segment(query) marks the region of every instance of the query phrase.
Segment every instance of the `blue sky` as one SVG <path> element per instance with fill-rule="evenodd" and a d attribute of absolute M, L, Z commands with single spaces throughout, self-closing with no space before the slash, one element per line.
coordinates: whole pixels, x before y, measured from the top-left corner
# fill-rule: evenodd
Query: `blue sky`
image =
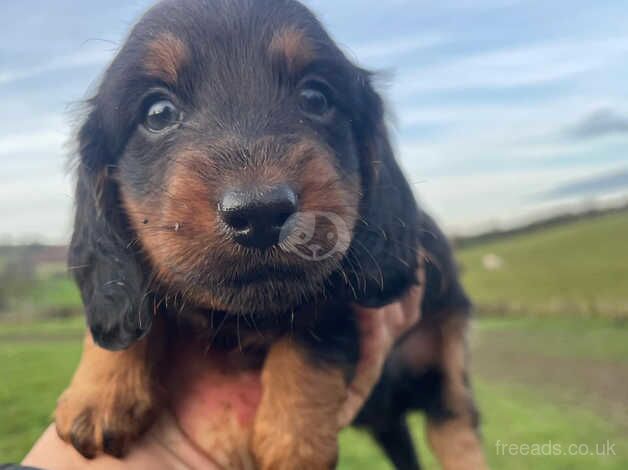
<path fill-rule="evenodd" d="M 315 10 L 337 40 L 359 64 L 382 72 L 379 79 L 389 105 L 398 155 L 421 200 L 451 232 L 461 232 L 495 224 L 505 224 L 582 197 L 611 197 L 627 191 L 628 152 L 628 32 L 625 28 L 628 8 L 624 0 L 412 0 L 312 0 L 305 2 Z M 0 160 L 0 238 L 65 242 L 70 232 L 72 182 L 64 167 L 71 148 L 72 120 L 82 99 L 87 97 L 131 25 L 152 1 L 25 0 L 13 2 L 0 2 Z"/>

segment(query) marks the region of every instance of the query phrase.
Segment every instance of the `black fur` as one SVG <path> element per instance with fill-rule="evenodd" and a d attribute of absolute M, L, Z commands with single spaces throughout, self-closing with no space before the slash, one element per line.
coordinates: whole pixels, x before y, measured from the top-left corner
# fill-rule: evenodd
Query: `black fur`
<path fill-rule="evenodd" d="M 138 255 L 131 245 L 131 235 L 123 213 L 118 210 L 120 203 L 116 187 L 109 179 L 107 170 L 110 159 L 97 111 L 94 111 L 80 132 L 80 159 L 77 179 L 75 229 L 70 245 L 69 264 L 81 293 L 90 329 L 96 343 L 106 349 L 115 350 L 125 349 L 148 333 L 153 321 L 152 300 L 147 293 L 146 269 L 138 259 Z"/>
<path fill-rule="evenodd" d="M 410 285 L 415 283 L 418 264 L 419 228 L 419 211 L 411 188 L 394 157 L 387 131 L 382 100 L 372 86 L 370 73 L 361 72 L 362 89 L 358 119 L 355 130 L 363 158 L 362 173 L 364 192 L 360 213 L 361 217 L 353 240 L 351 252 L 357 254 L 362 278 L 357 303 L 371 307 L 383 306 L 401 297 Z"/>

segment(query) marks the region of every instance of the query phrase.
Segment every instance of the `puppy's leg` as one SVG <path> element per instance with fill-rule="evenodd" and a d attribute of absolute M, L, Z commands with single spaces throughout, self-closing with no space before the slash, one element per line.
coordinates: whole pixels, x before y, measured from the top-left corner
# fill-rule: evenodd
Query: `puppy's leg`
<path fill-rule="evenodd" d="M 338 414 L 347 396 L 347 383 L 341 369 L 321 364 L 314 364 L 303 347 L 290 339 L 284 339 L 272 347 L 266 360 L 262 374 L 262 400 L 255 420 L 252 449 L 259 466 L 262 470 L 321 470 L 335 468 L 338 455 Z"/>
<path fill-rule="evenodd" d="M 450 315 L 439 328 L 438 366 L 443 375 L 438 405 L 428 410 L 427 434 L 430 445 L 444 470 L 475 470 L 488 468 L 485 461 L 478 429 L 478 417 L 468 379 L 467 366 L 466 332 L 468 320 L 466 315 Z"/>
<path fill-rule="evenodd" d="M 94 343 L 89 333 L 84 342 L 84 351 L 78 368 L 69 387 L 58 401 L 55 417 L 58 434 L 64 440 L 70 443 L 86 458 L 92 458 L 102 452 L 121 458 L 131 445 L 147 428 L 152 422 L 154 410 L 156 406 L 156 396 L 152 375 L 153 364 L 156 359 L 150 336 L 138 342 L 126 351 L 112 352 L 102 349 Z"/>
<path fill-rule="evenodd" d="M 373 436 L 382 448 L 397 470 L 420 470 L 419 460 L 415 449 L 410 431 L 404 417 L 395 419 L 391 419 L 388 426 L 380 428 L 375 428 L 371 430 Z"/>

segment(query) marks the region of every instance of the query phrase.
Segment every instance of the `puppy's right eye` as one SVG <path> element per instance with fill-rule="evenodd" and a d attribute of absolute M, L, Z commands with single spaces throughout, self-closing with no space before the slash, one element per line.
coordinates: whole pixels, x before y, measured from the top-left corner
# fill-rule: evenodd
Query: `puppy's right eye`
<path fill-rule="evenodd" d="M 170 100 L 163 99 L 153 103 L 147 109 L 144 121 L 144 127 L 148 130 L 155 133 L 160 133 L 177 125 L 181 120 L 182 114 Z"/>

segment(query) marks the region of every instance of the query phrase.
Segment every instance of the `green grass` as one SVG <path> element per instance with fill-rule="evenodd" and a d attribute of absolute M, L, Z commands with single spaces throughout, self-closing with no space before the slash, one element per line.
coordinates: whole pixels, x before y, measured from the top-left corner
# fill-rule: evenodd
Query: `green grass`
<path fill-rule="evenodd" d="M 62 308 L 75 309 L 80 308 L 81 302 L 77 287 L 70 278 L 63 276 L 37 279 L 25 281 L 16 287 L 17 294 L 9 300 L 17 308 L 23 309 L 28 308 L 36 310 L 50 310 Z"/>
<path fill-rule="evenodd" d="M 85 333 L 85 319 L 80 316 L 70 317 L 70 318 L 54 320 L 45 320 L 34 322 L 6 322 L 0 323 L 0 338 L 11 339 L 9 338 L 35 336 L 40 337 L 60 335 L 66 336 L 71 335 L 79 336 Z"/>
<path fill-rule="evenodd" d="M 545 357 L 618 361 L 628 361 L 628 322 L 593 318 L 581 318 L 571 321 L 567 325 L 565 318 L 550 318 L 532 317 L 530 318 L 484 318 L 474 326 L 481 333 L 499 336 L 501 332 L 506 332 L 505 341 L 516 340 L 512 347 L 521 346 L 522 351 L 541 351 Z"/>
<path fill-rule="evenodd" d="M 50 422 L 56 400 L 61 392 L 67 385 L 79 358 L 81 345 L 80 341 L 45 343 L 38 344 L 3 341 L 0 346 L 0 462 L 19 461 Z"/>
<path fill-rule="evenodd" d="M 558 313 L 572 315 L 576 313 L 605 316 L 628 316 L 628 290 L 626 284 L 628 277 L 628 253 L 625 242 L 628 232 L 628 217 L 624 214 L 615 214 L 592 220 L 586 220 L 467 248 L 460 251 L 459 257 L 464 269 L 464 281 L 478 304 L 493 311 L 506 310 L 530 314 Z M 499 271 L 489 271 L 483 268 L 482 258 L 488 254 L 494 254 L 503 259 L 504 265 Z"/>
<path fill-rule="evenodd" d="M 42 280 L 35 285 L 32 289 L 30 295 L 34 306 L 38 308 L 80 308 L 81 302 L 77 287 L 71 279 L 63 277 L 53 278 Z"/>
<path fill-rule="evenodd" d="M 611 469 L 622 470 L 628 468 L 628 441 L 625 433 L 609 425 L 606 420 L 586 410 L 573 408 L 567 409 L 563 406 L 549 402 L 541 392 L 528 390 L 524 387 L 500 385 L 476 380 L 476 392 L 480 407 L 483 411 L 483 437 L 485 452 L 491 468 L 498 469 L 524 470 L 533 469 L 543 470 L 572 469 Z M 341 469 L 391 470 L 392 468 L 367 434 L 353 429 L 344 432 L 341 438 L 342 454 L 340 464 Z M 577 455 L 528 456 L 508 454 L 508 447 L 504 448 L 499 444 L 531 445 L 551 443 L 560 445 L 565 454 L 569 454 L 570 446 L 585 444 L 595 454 L 596 444 L 605 444 L 607 440 L 615 444 L 615 456 Z M 418 416 L 413 416 L 410 420 L 415 440 L 426 468 L 438 468 L 425 442 L 423 420 Z"/>

